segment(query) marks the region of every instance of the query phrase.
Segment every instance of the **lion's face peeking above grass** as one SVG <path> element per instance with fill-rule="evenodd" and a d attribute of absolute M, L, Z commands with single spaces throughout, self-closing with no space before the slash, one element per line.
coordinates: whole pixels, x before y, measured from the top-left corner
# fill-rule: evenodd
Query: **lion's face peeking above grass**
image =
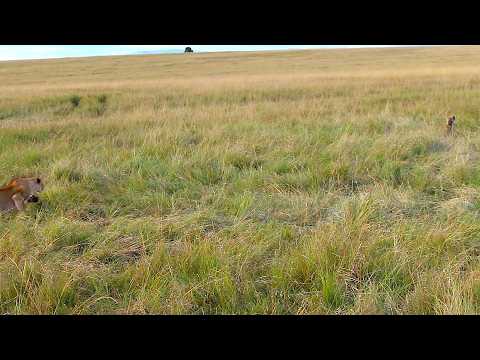
<path fill-rule="evenodd" d="M 42 192 L 44 188 L 44 185 L 41 179 L 37 177 L 33 177 L 29 178 L 14 178 L 5 186 L 0 189 L 0 210 L 4 210 L 6 211 L 14 209 L 20 210 L 20 211 L 24 209 L 26 203 L 35 203 L 39 201 L 38 194 Z"/>

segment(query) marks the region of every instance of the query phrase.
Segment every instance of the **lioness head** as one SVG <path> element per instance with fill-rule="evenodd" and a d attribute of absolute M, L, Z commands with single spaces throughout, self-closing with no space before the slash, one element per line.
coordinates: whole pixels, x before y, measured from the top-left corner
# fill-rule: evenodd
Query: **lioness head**
<path fill-rule="evenodd" d="M 44 185 L 41 179 L 40 178 L 36 178 L 32 181 L 34 182 L 30 184 L 30 188 L 33 194 L 36 194 L 42 192 L 44 188 Z"/>
<path fill-rule="evenodd" d="M 31 202 L 37 202 L 38 200 L 37 194 L 43 191 L 44 187 L 44 183 L 40 178 L 36 177 L 30 178 L 17 178 L 12 180 L 9 184 L 10 185 L 20 186 L 24 189 L 24 193 Z M 29 198 L 33 196 L 32 201 Z"/>
<path fill-rule="evenodd" d="M 454 115 L 450 117 L 449 117 L 447 122 L 449 126 L 453 126 L 454 125 L 456 120 L 456 116 Z"/>

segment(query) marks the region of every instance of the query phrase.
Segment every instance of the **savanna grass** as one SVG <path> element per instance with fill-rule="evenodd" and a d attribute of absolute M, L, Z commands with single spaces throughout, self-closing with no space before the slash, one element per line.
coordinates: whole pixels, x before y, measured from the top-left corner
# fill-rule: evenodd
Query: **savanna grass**
<path fill-rule="evenodd" d="M 113 57 L 0 63 L 0 182 L 6 182 L 10 177 L 34 174 L 42 177 L 47 186 L 39 204 L 30 205 L 26 212 L 0 215 L 0 314 L 467 314 L 480 312 L 480 197 L 479 136 L 480 47 L 454 47 L 242 53 Z M 445 136 L 446 114 L 456 113 L 459 125 L 455 136 Z"/>

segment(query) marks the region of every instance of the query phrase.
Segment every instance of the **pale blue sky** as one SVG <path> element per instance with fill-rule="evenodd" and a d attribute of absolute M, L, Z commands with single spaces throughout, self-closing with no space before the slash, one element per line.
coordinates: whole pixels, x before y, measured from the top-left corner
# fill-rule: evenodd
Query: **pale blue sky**
<path fill-rule="evenodd" d="M 40 59 L 66 57 L 97 56 L 106 55 L 124 55 L 152 51 L 168 51 L 175 50 L 182 52 L 186 46 L 191 46 L 195 52 L 232 51 L 282 50 L 292 49 L 331 48 L 381 47 L 384 46 L 360 45 L 0 45 L 0 60 L 33 59 Z"/>

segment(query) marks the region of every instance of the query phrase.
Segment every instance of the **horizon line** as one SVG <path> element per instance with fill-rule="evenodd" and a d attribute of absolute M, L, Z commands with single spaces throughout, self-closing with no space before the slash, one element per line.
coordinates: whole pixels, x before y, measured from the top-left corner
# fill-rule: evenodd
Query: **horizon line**
<path fill-rule="evenodd" d="M 183 54 L 186 48 L 187 47 L 191 47 L 195 53 L 199 54 L 216 53 L 245 52 L 275 52 L 321 50 L 350 50 L 367 49 L 390 48 L 419 47 L 429 47 L 435 45 L 304 45 L 306 47 L 294 45 L 290 48 L 268 49 L 255 48 L 251 49 L 246 48 L 238 49 L 205 49 L 195 50 L 195 45 L 190 45 L 190 46 L 160 49 L 144 50 L 140 50 L 134 51 L 133 49 L 129 52 L 121 53 L 93 54 L 79 54 L 51 56 L 25 57 L 0 59 L 0 62 L 31 61 L 53 60 L 70 59 L 105 57 L 132 56 L 165 55 L 172 55 Z M 200 47 L 205 45 L 196 45 Z M 221 45 L 225 47 L 230 45 Z M 261 45 L 252 45 L 255 46 L 263 46 Z"/>

